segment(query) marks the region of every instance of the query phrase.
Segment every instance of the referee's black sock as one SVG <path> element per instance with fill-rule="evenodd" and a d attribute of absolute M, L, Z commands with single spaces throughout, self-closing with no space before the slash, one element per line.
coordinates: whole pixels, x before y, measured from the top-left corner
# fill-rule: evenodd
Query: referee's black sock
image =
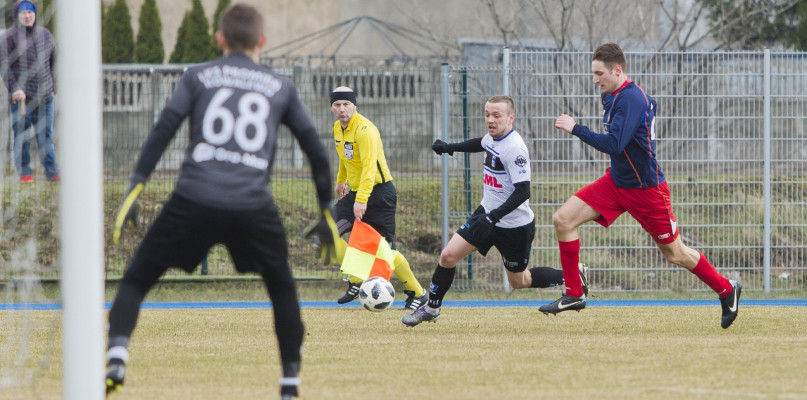
<path fill-rule="evenodd" d="M 564 279 L 562 270 L 560 270 L 548 267 L 534 267 L 529 269 L 532 280 L 530 287 L 533 288 L 543 288 L 552 287 L 564 284 Z"/>
<path fill-rule="evenodd" d="M 440 308 L 444 297 L 450 288 L 453 282 L 457 270 L 454 267 L 450 268 L 443 267 L 438 264 L 433 274 L 429 291 L 429 297 L 428 306 L 432 308 Z"/>

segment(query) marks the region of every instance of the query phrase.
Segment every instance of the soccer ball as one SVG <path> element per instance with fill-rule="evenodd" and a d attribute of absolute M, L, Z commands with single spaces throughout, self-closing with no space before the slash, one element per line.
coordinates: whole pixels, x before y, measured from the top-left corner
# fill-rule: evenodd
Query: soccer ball
<path fill-rule="evenodd" d="M 366 280 L 361 284 L 359 292 L 359 299 L 364 308 L 373 312 L 380 312 L 390 307 L 394 300 L 395 292 L 391 283 L 382 277 L 376 276 Z"/>

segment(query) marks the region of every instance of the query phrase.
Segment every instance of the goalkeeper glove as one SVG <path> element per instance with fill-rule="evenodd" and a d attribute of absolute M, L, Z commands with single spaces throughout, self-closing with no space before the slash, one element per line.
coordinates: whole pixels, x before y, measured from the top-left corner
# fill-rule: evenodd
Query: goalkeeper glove
<path fill-rule="evenodd" d="M 137 226 L 137 215 L 139 210 L 139 206 L 137 199 L 144 187 L 144 183 L 141 182 L 130 186 L 129 190 L 120 206 L 116 217 L 113 235 L 113 243 L 118 246 L 123 230 L 126 224 L 133 229 Z"/>
<path fill-rule="evenodd" d="M 495 225 L 500 219 L 492 212 L 482 216 L 475 221 L 470 227 L 475 236 L 483 238 L 487 238 L 492 232 Z"/>
<path fill-rule="evenodd" d="M 318 238 L 320 247 L 319 259 L 326 265 L 336 264 L 340 262 L 337 255 L 336 247 L 337 243 L 340 239 L 337 227 L 334 221 L 333 216 L 332 207 L 327 205 L 321 205 L 321 212 L 319 220 L 313 222 L 301 232 L 302 236 L 311 240 L 315 234 Z"/>
<path fill-rule="evenodd" d="M 432 150 L 438 155 L 443 155 L 441 154 L 446 153 L 453 157 L 453 149 L 451 149 L 451 144 L 442 141 L 442 140 L 438 139 L 436 139 L 432 146 Z"/>

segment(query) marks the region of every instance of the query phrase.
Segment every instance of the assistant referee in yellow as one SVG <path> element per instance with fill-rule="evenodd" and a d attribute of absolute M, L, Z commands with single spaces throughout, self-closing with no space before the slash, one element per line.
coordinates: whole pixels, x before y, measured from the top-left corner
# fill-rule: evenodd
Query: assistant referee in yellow
<path fill-rule="evenodd" d="M 371 121 L 357 112 L 356 93 L 349 87 L 339 86 L 330 94 L 331 108 L 338 120 L 333 125 L 335 147 L 339 157 L 339 164 L 336 182 L 336 191 L 339 198 L 335 207 L 336 221 L 340 236 L 352 229 L 354 219 L 369 224 L 395 248 L 394 240 L 396 223 L 397 193 L 387 164 L 379 131 Z M 415 310 L 427 301 L 427 293 L 414 276 L 408 262 L 402 254 L 397 252 L 394 261 L 394 274 L 404 285 L 407 298 L 404 308 Z M 349 275 L 347 292 L 336 302 L 343 304 L 355 300 L 358 296 L 361 279 Z M 337 246 L 340 260 L 344 255 L 345 242 L 343 246 Z"/>

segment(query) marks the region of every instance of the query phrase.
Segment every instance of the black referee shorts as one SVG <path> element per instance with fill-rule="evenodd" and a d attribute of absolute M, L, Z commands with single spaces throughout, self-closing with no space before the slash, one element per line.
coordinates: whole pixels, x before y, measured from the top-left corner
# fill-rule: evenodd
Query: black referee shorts
<path fill-rule="evenodd" d="M 394 247 L 393 243 L 395 235 L 396 224 L 395 220 L 397 204 L 397 192 L 395 187 L 391 181 L 375 185 L 368 199 L 367 208 L 362 220 L 371 226 Z M 353 209 L 357 192 L 352 190 L 338 201 L 335 206 L 336 220 L 341 235 L 352 230 L 352 225 L 355 220 Z M 340 221 L 346 221 L 341 224 Z"/>
<path fill-rule="evenodd" d="M 180 196 L 173 194 L 149 229 L 141 243 L 126 274 L 133 274 L 146 280 L 156 279 L 171 267 L 177 267 L 192 273 L 214 244 L 221 243 L 227 248 L 238 272 L 257 272 L 263 274 L 290 274 L 287 258 L 288 254 L 286 235 L 280 218 L 274 204 L 270 203 L 256 210 L 223 210 L 202 205 Z"/>
<path fill-rule="evenodd" d="M 491 247 L 495 247 L 500 252 L 504 266 L 508 271 L 517 273 L 524 271 L 529 264 L 532 244 L 535 234 L 535 221 L 519 227 L 511 228 L 503 228 L 495 226 L 488 236 L 484 237 L 471 229 L 471 225 L 480 218 L 486 217 L 484 208 L 480 204 L 471 217 L 455 232 L 477 249 L 485 257 Z"/>

